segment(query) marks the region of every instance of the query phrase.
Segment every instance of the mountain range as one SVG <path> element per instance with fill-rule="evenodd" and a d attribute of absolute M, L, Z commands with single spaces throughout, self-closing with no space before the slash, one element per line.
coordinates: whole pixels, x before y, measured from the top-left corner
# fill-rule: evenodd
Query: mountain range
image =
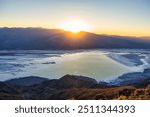
<path fill-rule="evenodd" d="M 106 48 L 110 49 L 111 48 L 144 48 L 142 49 L 150 48 L 150 41 L 149 37 L 132 37 L 124 36 L 108 35 L 96 34 L 88 32 L 84 32 L 82 31 L 78 33 L 73 33 L 71 32 L 58 29 L 54 29 L 34 28 L 10 28 L 4 27 L 6 28 L 0 28 L 0 50 L 63 50 L 82 49 L 89 49 Z"/>

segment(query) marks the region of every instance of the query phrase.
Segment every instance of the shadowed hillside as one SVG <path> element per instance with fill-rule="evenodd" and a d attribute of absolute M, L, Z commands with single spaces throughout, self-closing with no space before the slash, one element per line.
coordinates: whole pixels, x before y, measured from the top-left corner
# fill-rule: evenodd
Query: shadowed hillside
<path fill-rule="evenodd" d="M 150 48 L 150 40 L 141 38 L 131 37 L 116 36 L 106 35 L 100 35 L 92 33 L 84 32 L 80 32 L 76 34 L 74 33 L 68 32 L 61 30 L 52 29 L 36 28 L 0 28 L 0 50 L 41 50 L 52 49 L 56 50 L 59 49 L 63 50 L 70 49 L 87 49 L 106 48 Z"/>
<path fill-rule="evenodd" d="M 90 100 L 88 99 L 96 100 L 101 99 L 105 100 L 118 99 L 150 99 L 150 78 L 138 81 L 135 83 L 124 86 L 112 86 L 107 83 L 103 82 L 96 82 L 94 79 L 82 76 L 66 75 L 59 79 L 53 79 L 51 80 L 43 79 L 43 82 L 39 81 L 42 83 L 37 84 L 37 79 L 42 79 L 38 77 L 29 77 L 32 78 L 32 85 L 20 84 L 19 79 L 10 80 L 5 82 L 0 82 L 0 99 L 13 99 L 30 100 L 32 99 L 37 100 L 35 99 L 45 100 L 49 99 L 50 100 L 57 100 L 62 99 L 67 100 L 65 99 L 85 100 Z M 26 80 L 26 78 L 20 78 L 20 81 L 23 81 L 28 84 L 30 83 L 29 78 L 28 76 Z M 34 79 L 36 81 L 34 85 L 33 83 Z"/>

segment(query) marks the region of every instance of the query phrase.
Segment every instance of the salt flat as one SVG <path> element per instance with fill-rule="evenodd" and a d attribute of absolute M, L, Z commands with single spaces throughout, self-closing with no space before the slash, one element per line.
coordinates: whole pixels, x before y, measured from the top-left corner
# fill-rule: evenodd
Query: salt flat
<path fill-rule="evenodd" d="M 97 80 L 102 80 L 107 81 L 116 78 L 121 75 L 127 73 L 133 72 L 142 71 L 145 69 L 150 67 L 150 54 L 149 50 L 139 50 L 133 49 L 135 50 L 125 49 L 101 49 L 99 50 L 85 50 L 63 51 L 41 51 L 37 50 L 31 51 L 0 51 L 0 80 L 2 81 L 15 78 L 29 76 L 38 76 L 52 79 L 59 78 L 67 74 L 88 76 Z"/>

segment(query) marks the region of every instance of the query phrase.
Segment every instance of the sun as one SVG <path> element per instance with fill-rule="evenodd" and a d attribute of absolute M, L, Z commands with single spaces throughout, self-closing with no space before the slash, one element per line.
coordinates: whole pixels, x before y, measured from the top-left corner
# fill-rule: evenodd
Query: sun
<path fill-rule="evenodd" d="M 68 22 L 64 22 L 64 23 L 60 25 L 60 28 L 64 30 L 74 32 L 72 33 L 77 33 L 81 31 L 89 31 L 89 29 L 88 25 L 85 24 L 85 23 L 78 21 L 66 21 Z"/>

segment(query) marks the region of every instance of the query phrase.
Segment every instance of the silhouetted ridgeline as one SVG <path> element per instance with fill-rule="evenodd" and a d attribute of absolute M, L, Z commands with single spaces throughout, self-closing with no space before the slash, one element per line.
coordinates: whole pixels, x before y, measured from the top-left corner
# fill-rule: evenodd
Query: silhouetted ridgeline
<path fill-rule="evenodd" d="M 85 32 L 81 32 L 77 34 L 75 34 L 61 30 L 54 29 L 34 28 L 0 28 L 0 50 L 37 50 L 56 49 L 60 49 L 64 50 L 69 49 L 87 49 L 106 48 L 150 48 L 150 40 L 146 38 L 146 39 L 143 37 L 139 38 L 133 37 L 113 36 L 107 35 L 99 35 L 92 33 Z"/>
<path fill-rule="evenodd" d="M 28 77 L 15 79 L 11 79 L 4 82 L 6 83 L 14 85 L 25 86 L 29 86 L 42 83 L 44 81 L 49 81 L 47 80 L 49 79 L 40 77 L 34 76 L 30 76 Z"/>

